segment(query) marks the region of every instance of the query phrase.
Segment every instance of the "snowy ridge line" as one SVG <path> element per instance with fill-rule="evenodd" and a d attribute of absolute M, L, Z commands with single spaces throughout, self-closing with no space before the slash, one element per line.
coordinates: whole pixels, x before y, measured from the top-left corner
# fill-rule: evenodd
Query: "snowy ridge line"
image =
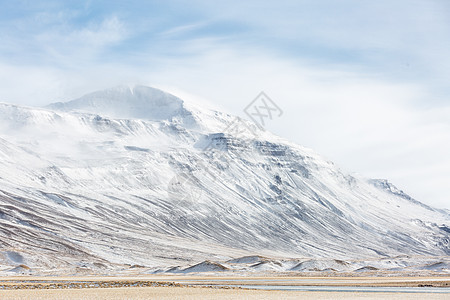
<path fill-rule="evenodd" d="M 23 265 L 33 270 L 53 269 L 104 272 L 136 265 L 158 268 L 193 265 L 198 262 L 207 261 L 220 264 L 234 258 L 258 254 L 265 257 L 329 259 L 330 265 L 321 269 L 337 269 L 332 260 L 353 261 L 360 258 L 386 259 L 399 256 L 444 257 L 450 254 L 450 218 L 448 210 L 435 209 L 413 199 L 387 181 L 368 180 L 349 175 L 311 150 L 292 143 L 260 129 L 255 124 L 224 113 L 197 108 L 176 97 L 149 87 L 138 86 L 133 88 L 115 88 L 90 94 L 76 100 L 39 109 L 0 105 L 0 264 L 11 269 Z M 261 261 L 254 268 L 288 270 L 274 261 Z M 11 260 L 11 253 L 22 260 Z"/>

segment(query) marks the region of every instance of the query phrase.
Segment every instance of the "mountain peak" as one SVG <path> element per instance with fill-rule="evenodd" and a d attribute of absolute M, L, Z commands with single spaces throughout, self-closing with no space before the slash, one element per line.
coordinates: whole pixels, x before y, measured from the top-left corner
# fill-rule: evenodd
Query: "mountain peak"
<path fill-rule="evenodd" d="M 67 102 L 59 102 L 48 105 L 47 108 L 62 111 L 80 112 L 87 113 L 98 114 L 109 117 L 123 119 L 137 119 L 160 120 L 170 119 L 176 116 L 183 116 L 189 114 L 184 105 L 184 101 L 173 95 L 158 89 L 146 86 L 138 85 L 134 86 L 120 86 L 108 89 L 87 94 L 77 99 Z"/>
<path fill-rule="evenodd" d="M 138 86 L 114 88 L 89 94 L 73 101 L 51 105 L 49 110 L 0 105 L 0 239 L 0 265 L 14 267 L 20 264 L 21 257 L 32 270 L 79 270 L 80 265 L 90 265 L 95 270 L 107 271 L 96 266 L 97 262 L 123 269 L 123 264 L 168 267 L 183 261 L 193 267 L 170 269 L 174 272 L 219 272 L 246 268 L 254 272 L 325 270 L 348 270 L 349 266 L 336 260 L 357 259 L 358 263 L 350 268 L 357 269 L 366 266 L 359 263 L 364 257 L 384 258 L 405 255 L 441 256 L 450 254 L 450 228 L 448 211 L 434 210 L 416 201 L 385 180 L 367 180 L 344 173 L 337 167 L 309 150 L 257 129 L 257 125 L 227 114 L 195 107 L 174 96 L 153 88 Z M 392 266 L 405 266 L 403 259 L 393 259 Z M 288 264 L 271 258 L 289 259 Z M 297 257 L 310 258 L 303 264 Z M 214 263 L 219 256 L 226 262 Z M 52 110 L 68 111 L 61 114 Z"/>

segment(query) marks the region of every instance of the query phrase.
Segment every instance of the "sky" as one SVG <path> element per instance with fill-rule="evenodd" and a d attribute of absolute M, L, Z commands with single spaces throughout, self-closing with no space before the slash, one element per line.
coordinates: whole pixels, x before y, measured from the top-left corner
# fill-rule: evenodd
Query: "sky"
<path fill-rule="evenodd" d="M 89 92 L 124 84 L 144 84 L 160 88 L 191 101 L 210 103 L 222 110 L 245 117 L 244 108 L 263 90 L 285 113 L 267 123 L 267 129 L 294 142 L 312 149 L 341 166 L 343 170 L 367 178 L 386 178 L 418 200 L 437 207 L 450 208 L 450 2 L 427 0 L 371 1 L 367 0 L 255 1 L 106 1 L 0 0 L 0 101 L 31 106 L 42 106 L 52 102 L 71 100 Z"/>

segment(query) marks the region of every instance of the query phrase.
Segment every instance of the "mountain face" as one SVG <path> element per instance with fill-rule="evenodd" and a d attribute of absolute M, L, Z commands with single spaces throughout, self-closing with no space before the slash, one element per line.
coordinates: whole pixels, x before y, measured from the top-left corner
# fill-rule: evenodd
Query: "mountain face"
<path fill-rule="evenodd" d="M 103 270 L 122 264 L 161 267 L 190 264 L 206 260 L 226 260 L 255 255 L 290 258 L 340 259 L 385 258 L 401 255 L 445 256 L 450 254 L 450 217 L 448 211 L 435 209 L 416 201 L 385 180 L 367 180 L 349 175 L 311 151 L 262 130 L 252 123 L 223 113 L 198 108 L 174 96 L 153 88 L 138 86 L 133 88 L 123 87 L 93 93 L 69 102 L 52 104 L 43 109 L 0 104 L 0 268 L 24 265 L 36 270 L 54 269 L 69 270 Z"/>

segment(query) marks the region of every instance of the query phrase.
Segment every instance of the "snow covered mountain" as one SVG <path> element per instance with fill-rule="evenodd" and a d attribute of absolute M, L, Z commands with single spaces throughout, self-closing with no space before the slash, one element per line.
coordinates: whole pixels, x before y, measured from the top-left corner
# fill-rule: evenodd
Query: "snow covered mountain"
<path fill-rule="evenodd" d="M 245 256 L 258 255 L 289 258 L 323 258 L 332 259 L 385 258 L 399 255 L 446 256 L 450 254 L 450 216 L 448 211 L 433 208 L 416 201 L 385 180 L 367 180 L 348 175 L 312 151 L 261 130 L 255 124 L 224 113 L 202 109 L 164 92 L 150 87 L 138 86 L 132 88 L 121 87 L 93 93 L 69 102 L 52 104 L 45 108 L 32 108 L 0 103 L 0 270 L 24 265 L 32 269 L 103 270 L 122 264 L 161 267 L 190 264 L 205 260 L 222 261 Z"/>

